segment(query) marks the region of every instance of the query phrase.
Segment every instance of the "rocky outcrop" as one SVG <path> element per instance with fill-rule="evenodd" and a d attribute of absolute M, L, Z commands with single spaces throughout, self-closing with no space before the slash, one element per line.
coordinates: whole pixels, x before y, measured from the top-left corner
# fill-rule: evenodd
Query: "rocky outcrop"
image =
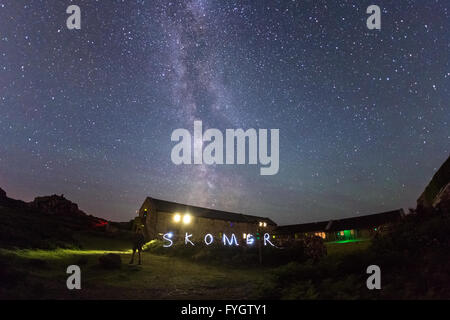
<path fill-rule="evenodd" d="M 0 201 L 3 200 L 7 199 L 7 195 L 5 191 L 4 190 L 0 188 Z"/>
<path fill-rule="evenodd" d="M 422 212 L 431 212 L 435 207 L 438 196 L 441 198 L 445 198 L 445 192 L 446 187 L 450 182 L 450 156 L 439 169 L 435 174 L 417 201 L 417 211 Z M 443 200 L 439 200 L 440 203 Z M 441 195 L 442 191 L 444 193 Z"/>
<path fill-rule="evenodd" d="M 67 247 L 80 246 L 80 242 L 73 236 L 78 232 L 92 232 L 99 236 L 118 237 L 124 236 L 127 240 L 126 230 L 117 231 L 113 228 L 109 228 L 109 221 L 86 214 L 78 208 L 78 205 L 68 200 L 62 195 L 54 195 L 35 198 L 33 202 L 26 202 L 9 198 L 4 191 L 0 188 L 0 248 L 30 248 L 53 249 L 59 247 Z"/>
<path fill-rule="evenodd" d="M 78 205 L 68 200 L 62 195 L 61 196 L 55 195 L 50 196 L 37 197 L 30 204 L 31 207 L 44 213 L 54 215 L 77 216 L 87 216 L 83 211 L 79 210 Z"/>
<path fill-rule="evenodd" d="M 3 207 L 7 207 L 24 208 L 28 208 L 28 204 L 22 201 L 9 198 L 4 190 L 0 188 L 0 206 Z"/>
<path fill-rule="evenodd" d="M 449 214 L 450 212 L 450 181 L 446 186 L 441 189 L 441 190 L 435 198 L 432 205 L 433 207 L 434 208 L 440 212 Z"/>

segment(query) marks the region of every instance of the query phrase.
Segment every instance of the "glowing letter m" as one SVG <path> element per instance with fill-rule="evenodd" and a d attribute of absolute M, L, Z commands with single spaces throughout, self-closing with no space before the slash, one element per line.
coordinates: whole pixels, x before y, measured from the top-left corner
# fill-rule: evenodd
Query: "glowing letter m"
<path fill-rule="evenodd" d="M 223 234 L 223 241 L 224 245 L 233 245 L 233 241 L 235 245 L 238 246 L 237 240 L 235 234 L 233 234 L 231 235 L 231 239 L 230 239 L 225 235 L 227 234 Z"/>

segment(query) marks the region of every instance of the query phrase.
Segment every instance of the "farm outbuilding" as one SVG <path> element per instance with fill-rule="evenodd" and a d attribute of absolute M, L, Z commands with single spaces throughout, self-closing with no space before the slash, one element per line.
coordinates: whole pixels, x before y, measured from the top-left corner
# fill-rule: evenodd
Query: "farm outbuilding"
<path fill-rule="evenodd" d="M 380 228 L 384 227 L 390 223 L 400 220 L 404 215 L 403 209 L 400 209 L 391 211 L 342 219 L 300 224 L 280 226 L 275 229 L 274 234 L 279 238 L 285 240 L 291 240 L 299 238 L 303 236 L 318 236 L 322 238 L 326 241 L 348 241 L 371 238 Z"/>
<path fill-rule="evenodd" d="M 218 239 L 222 238 L 222 234 L 234 234 L 239 241 L 244 240 L 248 234 L 256 235 L 257 231 L 271 233 L 277 224 L 267 217 L 261 217 L 212 209 L 183 204 L 147 197 L 139 210 L 139 216 L 144 226 L 145 233 L 147 240 L 160 239 L 164 233 L 172 232 L 175 236 L 187 233 L 192 234 L 192 240 L 204 239 L 205 234 L 211 234 Z"/>

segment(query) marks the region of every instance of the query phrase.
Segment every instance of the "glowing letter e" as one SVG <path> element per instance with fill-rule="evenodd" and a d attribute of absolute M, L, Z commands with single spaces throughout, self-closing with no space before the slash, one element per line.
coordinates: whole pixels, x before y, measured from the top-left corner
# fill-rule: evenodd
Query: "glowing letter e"
<path fill-rule="evenodd" d="M 237 240 L 235 234 L 233 234 L 231 235 L 231 239 L 229 239 L 224 233 L 223 236 L 223 241 L 224 245 L 233 245 L 233 241 L 237 247 L 238 245 Z"/>
<path fill-rule="evenodd" d="M 248 234 L 246 238 L 246 241 L 247 245 L 252 245 L 254 242 L 254 238 L 252 234 Z"/>

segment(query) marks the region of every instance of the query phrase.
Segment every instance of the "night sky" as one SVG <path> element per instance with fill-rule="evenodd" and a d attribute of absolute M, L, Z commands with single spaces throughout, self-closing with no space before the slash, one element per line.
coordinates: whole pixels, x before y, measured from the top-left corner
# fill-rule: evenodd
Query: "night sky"
<path fill-rule="evenodd" d="M 416 200 L 434 173 L 450 154 L 450 2 L 446 0 L 270 1 L 193 0 L 189 1 L 0 1 L 0 186 L 12 197 L 30 201 L 37 195 L 63 194 L 87 213 L 117 221 L 125 221 L 133 218 L 146 196 L 212 208 L 270 217 L 279 224 L 298 223 L 353 216 L 415 206 Z M 258 165 L 174 165 L 169 157 L 174 143 L 169 140 L 173 129 L 185 128 L 193 132 L 193 120 L 203 120 L 203 128 L 234 129 L 263 128 L 280 130 L 280 167 L 277 175 L 261 176 Z M 366 8 L 373 3 L 382 8 L 381 30 L 368 30 Z M 71 3 L 81 7 L 81 30 L 68 30 L 66 9 Z"/>

